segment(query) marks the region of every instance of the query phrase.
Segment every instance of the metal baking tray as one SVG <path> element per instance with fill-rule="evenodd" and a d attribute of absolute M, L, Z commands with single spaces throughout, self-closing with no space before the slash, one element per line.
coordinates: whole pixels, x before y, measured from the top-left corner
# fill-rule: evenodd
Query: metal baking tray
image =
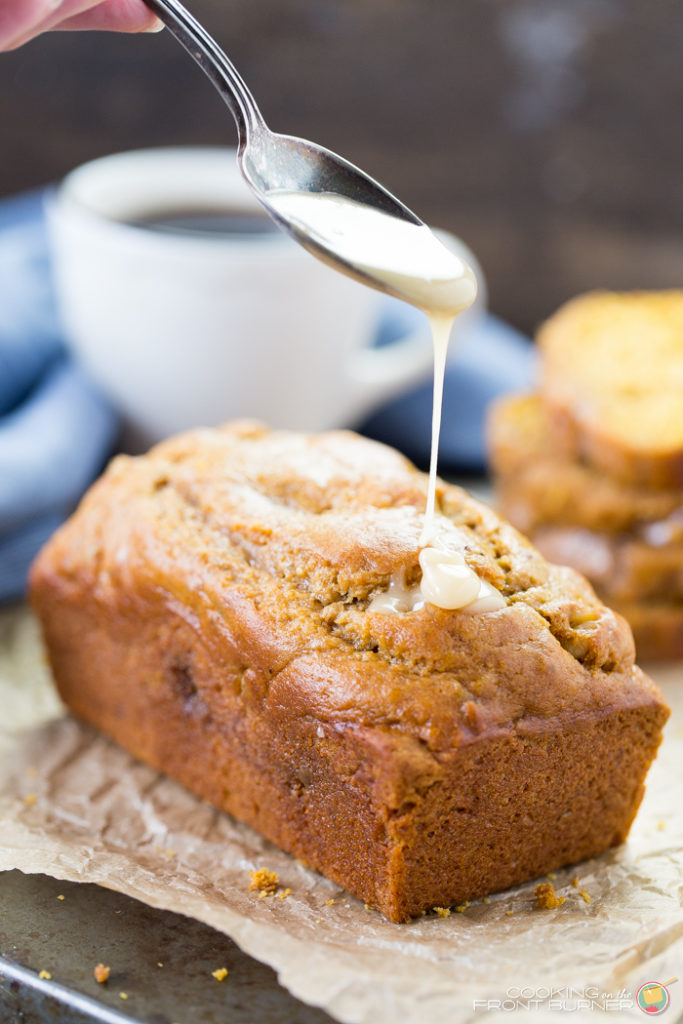
<path fill-rule="evenodd" d="M 50 877 L 11 871 L 0 873 L 0 1024 L 203 1024 L 324 1024 L 333 1020 L 326 1013 L 303 1004 L 278 984 L 274 970 L 243 953 L 229 937 L 183 915 L 159 910 L 95 885 L 61 882 Z M 111 968 L 106 984 L 98 984 L 92 971 L 99 962 Z M 225 967 L 229 973 L 223 981 L 216 980 L 211 973 Z"/>

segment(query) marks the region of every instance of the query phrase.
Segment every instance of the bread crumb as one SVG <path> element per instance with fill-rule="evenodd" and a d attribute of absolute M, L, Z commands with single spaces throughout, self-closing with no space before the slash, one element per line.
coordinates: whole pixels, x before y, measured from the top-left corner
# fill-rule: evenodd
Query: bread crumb
<path fill-rule="evenodd" d="M 128 997 L 127 993 L 123 992 L 119 992 L 119 996 L 122 1000 L 126 1000 L 129 998 Z"/>
<path fill-rule="evenodd" d="M 58 900 L 63 901 L 65 900 L 65 896 L 62 894 L 61 894 L 57 896 L 57 898 Z"/>
<path fill-rule="evenodd" d="M 95 980 L 100 984 L 104 984 L 108 979 L 110 975 L 110 967 L 106 966 L 99 962 L 93 971 Z"/>
<path fill-rule="evenodd" d="M 335 903 L 335 899 L 333 898 L 326 901 L 325 900 L 325 905 L 328 906 L 332 905 Z"/>
<path fill-rule="evenodd" d="M 28 806 L 34 805 L 37 800 L 37 795 L 34 793 L 28 793 L 24 798 L 24 803 Z"/>
<path fill-rule="evenodd" d="M 508 910 L 507 912 L 506 910 L 506 916 L 512 916 L 513 912 L 512 910 Z"/>
<path fill-rule="evenodd" d="M 552 872 L 547 872 L 546 877 L 552 881 L 556 880 L 556 874 Z"/>
<path fill-rule="evenodd" d="M 39 973 L 39 978 L 45 980 L 51 980 L 52 976 L 50 972 L 46 970 L 42 969 Z"/>
<path fill-rule="evenodd" d="M 286 889 L 279 893 L 278 894 L 278 895 L 280 899 L 284 899 L 288 897 L 291 893 L 291 888 L 286 888 Z"/>
<path fill-rule="evenodd" d="M 447 908 L 435 906 L 433 910 L 437 915 L 443 918 L 446 918 L 450 916 L 451 912 L 450 908 Z"/>
<path fill-rule="evenodd" d="M 485 904 L 489 904 L 490 902 L 490 898 L 488 897 L 484 897 L 483 899 L 483 903 Z"/>
<path fill-rule="evenodd" d="M 213 979 L 214 978 L 221 983 L 228 975 L 228 970 L 224 967 L 211 971 Z"/>
<path fill-rule="evenodd" d="M 264 894 L 271 894 L 276 892 L 279 882 L 278 874 L 266 868 L 259 869 L 250 871 L 250 883 L 249 887 L 250 891 L 258 891 Z"/>
<path fill-rule="evenodd" d="M 657 824 L 657 830 L 662 832 L 665 828 L 665 822 L 661 821 L 660 820 Z"/>
<path fill-rule="evenodd" d="M 574 876 L 571 881 L 572 886 L 576 888 L 578 888 L 580 884 L 580 881 L 578 876 Z"/>
<path fill-rule="evenodd" d="M 589 893 L 584 889 L 580 889 L 579 893 L 586 904 L 591 903 L 591 897 Z"/>
<path fill-rule="evenodd" d="M 463 913 L 471 905 L 470 901 L 465 901 L 464 903 L 459 905 L 455 908 L 457 913 Z"/>
<path fill-rule="evenodd" d="M 161 968 L 162 967 L 164 966 L 162 962 L 157 962 L 157 966 Z"/>
<path fill-rule="evenodd" d="M 536 909 L 555 909 L 565 902 L 565 898 L 557 895 L 553 886 L 551 883 L 540 883 L 533 892 L 536 898 Z"/>
<path fill-rule="evenodd" d="M 364 908 L 366 911 L 370 911 L 373 909 L 368 903 L 364 903 Z"/>

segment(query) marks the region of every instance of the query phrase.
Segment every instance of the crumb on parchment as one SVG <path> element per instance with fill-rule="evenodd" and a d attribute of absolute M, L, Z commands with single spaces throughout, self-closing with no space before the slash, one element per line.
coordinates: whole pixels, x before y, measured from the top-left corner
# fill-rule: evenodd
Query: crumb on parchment
<path fill-rule="evenodd" d="M 228 971 L 224 966 L 211 972 L 213 978 L 220 982 L 224 981 L 228 975 Z"/>
<path fill-rule="evenodd" d="M 279 877 L 276 873 L 266 868 L 259 869 L 250 871 L 250 883 L 249 887 L 250 891 L 259 891 L 259 893 L 265 895 L 276 893 L 279 883 Z"/>
<path fill-rule="evenodd" d="M 593 902 L 590 894 L 583 888 L 579 890 L 579 894 L 582 898 L 586 904 Z"/>
<path fill-rule="evenodd" d="M 450 908 L 447 908 L 436 906 L 432 909 L 439 917 L 446 918 L 450 916 L 451 912 Z"/>
<path fill-rule="evenodd" d="M 39 978 L 43 980 L 51 980 L 52 976 L 50 972 L 44 969 L 39 972 Z"/>
<path fill-rule="evenodd" d="M 98 962 L 93 972 L 95 980 L 100 984 L 106 983 L 110 975 L 110 967 Z"/>
<path fill-rule="evenodd" d="M 62 894 L 61 894 L 56 897 L 58 901 L 63 901 L 65 900 L 65 896 Z"/>
<path fill-rule="evenodd" d="M 554 887 L 551 883 L 541 883 L 533 890 L 536 900 L 535 909 L 555 909 L 565 902 L 565 897 L 557 896 Z"/>

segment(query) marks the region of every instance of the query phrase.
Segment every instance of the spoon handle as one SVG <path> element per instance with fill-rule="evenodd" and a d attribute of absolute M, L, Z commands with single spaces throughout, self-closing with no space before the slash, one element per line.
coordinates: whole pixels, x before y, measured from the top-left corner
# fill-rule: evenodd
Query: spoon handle
<path fill-rule="evenodd" d="M 211 36 L 178 0 L 145 0 L 146 4 L 166 26 L 171 33 L 190 54 L 210 79 L 230 109 L 237 125 L 240 153 L 245 148 L 249 135 L 266 128 L 264 120 L 252 95 L 236 68 Z"/>

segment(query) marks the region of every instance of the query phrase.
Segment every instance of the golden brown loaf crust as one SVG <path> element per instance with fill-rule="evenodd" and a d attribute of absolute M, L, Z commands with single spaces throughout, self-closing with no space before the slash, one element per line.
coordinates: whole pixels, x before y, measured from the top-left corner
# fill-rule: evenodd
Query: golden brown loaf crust
<path fill-rule="evenodd" d="M 240 423 L 218 430 L 192 432 L 164 443 L 142 458 L 119 457 L 41 554 L 32 571 L 32 593 L 61 695 L 76 714 L 106 731 L 138 756 L 246 822 L 396 921 L 491 892 L 601 852 L 624 839 L 642 796 L 644 779 L 668 713 L 658 689 L 633 663 L 633 642 L 626 623 L 600 603 L 582 577 L 550 565 L 513 529 L 458 488 L 440 485 L 441 531 L 467 539 L 466 561 L 507 597 L 507 607 L 489 614 L 445 611 L 430 605 L 406 615 L 370 612 L 367 604 L 400 571 L 418 579 L 418 543 L 426 492 L 426 478 L 393 450 L 342 432 L 307 437 Z"/>
<path fill-rule="evenodd" d="M 662 292 L 592 293 L 581 296 L 563 305 L 540 329 L 537 338 L 541 353 L 542 380 L 541 389 L 558 433 L 562 434 L 564 443 L 588 463 L 626 483 L 666 489 L 683 487 L 683 290 Z"/>

